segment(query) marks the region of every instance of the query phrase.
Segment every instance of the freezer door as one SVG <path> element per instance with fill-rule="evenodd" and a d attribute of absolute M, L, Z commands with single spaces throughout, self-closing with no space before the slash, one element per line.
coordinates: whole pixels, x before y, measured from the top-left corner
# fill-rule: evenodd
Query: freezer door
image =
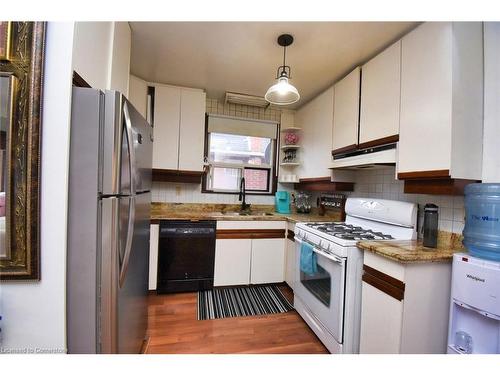
<path fill-rule="evenodd" d="M 105 119 L 103 149 L 103 195 L 132 195 L 136 192 L 149 191 L 151 187 L 152 141 L 152 128 L 125 97 L 116 91 L 106 91 Z"/>
<path fill-rule="evenodd" d="M 123 256 L 119 255 L 120 274 L 117 293 L 117 308 L 118 312 L 117 331 L 117 353 L 139 353 L 146 335 L 147 323 L 147 307 L 149 260 L 149 238 L 151 193 L 145 193 L 130 197 L 120 198 L 120 233 L 132 229 L 132 237 L 129 232 L 120 236 L 121 248 L 125 247 Z M 127 218 L 133 223 L 129 226 Z M 132 215 L 126 213 L 134 211 Z M 127 242 L 130 237 L 131 242 Z"/>

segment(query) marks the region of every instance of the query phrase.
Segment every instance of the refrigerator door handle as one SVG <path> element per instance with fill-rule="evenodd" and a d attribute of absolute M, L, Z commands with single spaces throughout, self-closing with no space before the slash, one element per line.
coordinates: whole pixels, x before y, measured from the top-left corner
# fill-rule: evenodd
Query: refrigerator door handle
<path fill-rule="evenodd" d="M 124 282 L 130 258 L 130 254 L 132 249 L 133 236 L 135 220 L 135 196 L 131 196 L 130 199 L 128 221 L 127 234 L 124 253 L 123 258 L 120 262 L 119 273 L 119 287 L 121 288 Z"/>
<path fill-rule="evenodd" d="M 124 101 L 123 106 L 123 112 L 125 123 L 126 133 L 129 151 L 129 163 L 130 185 L 130 192 L 132 196 L 136 194 L 136 162 L 134 142 L 133 131 L 127 103 L 128 102 Z"/>

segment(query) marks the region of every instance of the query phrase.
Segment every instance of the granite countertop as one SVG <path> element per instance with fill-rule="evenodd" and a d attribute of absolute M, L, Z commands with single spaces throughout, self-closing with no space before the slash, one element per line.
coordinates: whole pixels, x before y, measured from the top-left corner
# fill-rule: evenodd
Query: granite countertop
<path fill-rule="evenodd" d="M 310 214 L 299 213 L 283 214 L 274 212 L 274 206 L 270 205 L 252 205 L 250 215 L 236 215 L 235 212 L 239 212 L 240 205 L 214 204 L 187 204 L 161 203 L 153 202 L 151 208 L 151 221 L 166 220 L 217 220 L 240 221 L 287 221 L 295 223 L 300 222 L 311 222 L 318 221 L 322 222 L 329 221 L 341 221 L 341 212 L 328 212 L 327 215 L 322 216 L 318 214 L 317 210 L 313 210 Z"/>
<path fill-rule="evenodd" d="M 451 262 L 454 253 L 459 252 L 463 252 L 464 248 L 461 242 L 463 238 L 460 234 L 439 231 L 437 248 L 432 248 L 424 247 L 421 240 L 400 240 L 378 241 L 360 241 L 356 245 L 363 250 L 372 252 L 400 263 L 415 263 L 438 262 Z"/>

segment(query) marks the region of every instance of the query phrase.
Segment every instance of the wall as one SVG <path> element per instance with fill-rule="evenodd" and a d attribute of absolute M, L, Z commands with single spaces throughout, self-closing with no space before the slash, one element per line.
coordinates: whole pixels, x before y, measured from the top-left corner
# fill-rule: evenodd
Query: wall
<path fill-rule="evenodd" d="M 130 58 L 131 48 L 131 30 L 128 22 L 113 22 L 113 38 L 112 49 L 111 66 L 109 76 L 109 81 L 107 87 L 119 91 L 128 97 L 129 93 Z"/>
<path fill-rule="evenodd" d="M 395 167 L 387 167 L 389 168 L 359 171 L 356 172 L 355 183 L 355 191 L 350 194 L 351 197 L 366 197 L 397 200 L 411 202 L 419 204 L 419 224 L 423 224 L 423 208 L 426 203 L 435 203 L 439 208 L 439 229 L 445 231 L 458 233 L 462 232 L 464 225 L 464 200 L 463 196 L 450 196 L 415 194 L 406 194 L 403 192 L 404 186 L 404 182 L 395 179 Z"/>
<path fill-rule="evenodd" d="M 238 194 L 201 193 L 201 184 L 189 184 L 158 182 L 154 182 L 152 190 L 152 200 L 156 202 L 198 203 L 217 203 L 238 204 Z M 216 99 L 207 98 L 206 103 L 206 109 L 207 113 L 220 114 L 224 115 L 273 121 L 280 122 L 281 110 L 270 107 L 266 109 L 250 106 L 231 104 L 227 104 Z M 248 195 L 246 199 L 247 203 L 254 204 L 274 204 L 274 196 L 268 196 Z M 286 187 L 279 185 L 277 189 L 286 189 Z"/>
<path fill-rule="evenodd" d="M 351 197 L 365 197 L 394 200 L 405 201 L 419 204 L 419 236 L 423 220 L 423 208 L 426 203 L 435 203 L 439 208 L 439 229 L 448 232 L 461 233 L 464 226 L 464 196 L 458 196 L 427 195 L 423 194 L 404 194 L 404 182 L 395 179 L 395 167 L 388 167 L 384 168 L 367 170 L 359 170 L 355 172 L 354 183 L 354 191 L 343 193 Z M 311 202 L 316 202 L 316 198 L 319 194 L 314 194 Z"/>
<path fill-rule="evenodd" d="M 41 282 L 3 282 L 0 286 L 0 299 L 3 310 L 1 351 L 43 348 L 58 351 L 64 351 L 66 346 L 65 296 L 67 201 L 69 154 L 69 133 L 72 63 L 72 52 L 74 24 L 49 22 L 47 26 L 42 118 L 41 177 L 41 215 L 40 219 L 41 227 L 40 238 L 41 254 Z"/>
<path fill-rule="evenodd" d="M 112 22 L 75 22 L 73 53 L 73 67 L 92 87 L 97 88 L 104 89 L 108 87 L 110 66 L 110 59 L 113 41 L 112 42 L 113 26 Z"/>
<path fill-rule="evenodd" d="M 131 38 L 131 31 L 127 22 L 75 22 L 73 53 L 73 69 L 79 73 L 92 87 L 102 89 L 115 89 L 128 96 Z"/>
<path fill-rule="evenodd" d="M 498 144 L 500 137 L 500 32 L 500 22 L 485 22 L 484 25 L 484 84 L 484 127 L 483 158 L 483 165 L 482 182 L 500 182 L 500 159 L 498 151 Z"/>

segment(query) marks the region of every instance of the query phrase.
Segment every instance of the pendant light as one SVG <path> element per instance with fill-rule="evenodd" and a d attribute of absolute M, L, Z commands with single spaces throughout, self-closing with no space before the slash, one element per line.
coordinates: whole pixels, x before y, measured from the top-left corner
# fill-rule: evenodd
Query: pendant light
<path fill-rule="evenodd" d="M 291 71 L 290 66 L 287 66 L 285 62 L 286 54 L 286 47 L 293 43 L 293 36 L 288 34 L 283 34 L 278 37 L 277 41 L 280 46 L 284 47 L 283 60 L 283 66 L 278 67 L 276 79 L 278 81 L 268 89 L 265 95 L 265 99 L 272 104 L 281 105 L 288 105 L 297 102 L 300 98 L 298 91 L 294 86 L 289 83 L 289 79 L 291 78 Z"/>

